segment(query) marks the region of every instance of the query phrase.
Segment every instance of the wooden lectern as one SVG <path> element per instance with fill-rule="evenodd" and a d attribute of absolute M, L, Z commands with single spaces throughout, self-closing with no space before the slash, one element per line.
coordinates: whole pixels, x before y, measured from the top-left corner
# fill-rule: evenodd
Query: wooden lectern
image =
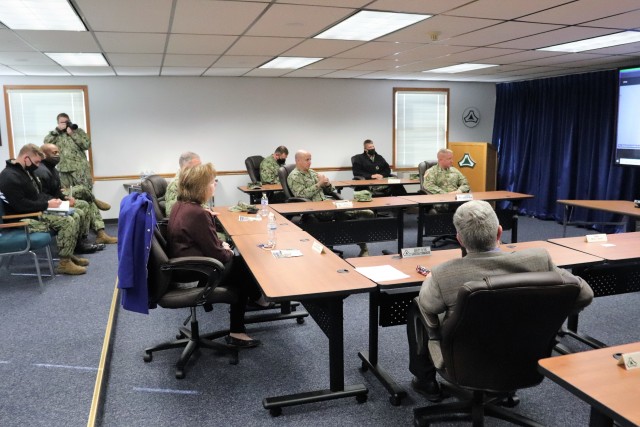
<path fill-rule="evenodd" d="M 472 191 L 495 191 L 497 178 L 497 153 L 496 149 L 492 144 L 485 142 L 449 142 L 448 148 L 453 151 L 454 166 L 462 172 L 468 180 Z"/>

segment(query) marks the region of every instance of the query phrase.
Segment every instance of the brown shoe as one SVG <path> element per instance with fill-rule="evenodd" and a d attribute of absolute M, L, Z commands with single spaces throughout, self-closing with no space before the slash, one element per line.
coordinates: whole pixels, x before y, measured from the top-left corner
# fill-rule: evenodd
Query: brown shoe
<path fill-rule="evenodd" d="M 94 202 L 98 208 L 99 209 L 103 211 L 106 211 L 111 209 L 111 205 L 105 202 L 98 199 L 95 199 Z"/>
<path fill-rule="evenodd" d="M 118 242 L 118 238 L 110 236 L 106 233 L 104 229 L 101 229 L 97 231 L 96 243 L 109 244 L 114 244 Z"/>
<path fill-rule="evenodd" d="M 70 258 L 61 258 L 58 266 L 56 269 L 56 273 L 60 274 L 75 275 L 80 275 L 86 273 L 86 268 L 81 266 L 76 265 Z"/>
<path fill-rule="evenodd" d="M 72 262 L 78 266 L 85 267 L 89 265 L 90 263 L 88 259 L 75 256 L 76 255 L 71 255 L 70 259 L 71 259 Z"/>

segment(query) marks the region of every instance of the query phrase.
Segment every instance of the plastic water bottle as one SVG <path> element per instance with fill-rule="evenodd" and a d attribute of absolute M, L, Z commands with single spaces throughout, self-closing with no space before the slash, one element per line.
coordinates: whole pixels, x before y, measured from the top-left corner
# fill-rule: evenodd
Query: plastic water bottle
<path fill-rule="evenodd" d="M 268 213 L 268 198 L 266 193 L 262 193 L 261 202 L 261 215 L 264 217 L 266 217 Z"/>
<path fill-rule="evenodd" d="M 271 211 L 268 216 L 267 228 L 268 238 L 268 246 L 272 248 L 276 246 L 276 237 L 277 223 L 275 217 L 275 216 Z"/>

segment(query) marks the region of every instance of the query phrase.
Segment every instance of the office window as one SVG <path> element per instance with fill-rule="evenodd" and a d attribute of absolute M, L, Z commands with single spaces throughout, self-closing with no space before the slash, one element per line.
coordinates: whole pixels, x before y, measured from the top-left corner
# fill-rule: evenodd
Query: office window
<path fill-rule="evenodd" d="M 447 146 L 448 136 L 448 107 L 449 89 L 394 88 L 394 163 L 396 168 L 414 168 L 423 160 L 435 160 L 437 151 Z"/>
<path fill-rule="evenodd" d="M 21 147 L 28 143 L 32 143 L 40 146 L 43 142 L 45 136 L 57 126 L 56 116 L 63 112 L 68 114 L 73 122 L 90 134 L 88 115 L 88 98 L 86 86 L 4 86 L 5 104 L 7 119 L 9 147 L 10 157 L 14 159 Z"/>

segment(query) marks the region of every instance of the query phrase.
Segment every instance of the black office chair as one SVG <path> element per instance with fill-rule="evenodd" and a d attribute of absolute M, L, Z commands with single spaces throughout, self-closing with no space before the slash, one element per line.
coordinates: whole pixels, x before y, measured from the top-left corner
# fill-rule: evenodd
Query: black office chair
<path fill-rule="evenodd" d="M 150 175 L 143 179 L 141 183 L 141 191 L 147 193 L 152 200 L 157 222 L 160 222 L 168 220 L 166 213 L 164 197 L 168 186 L 167 180 L 159 175 Z"/>
<path fill-rule="evenodd" d="M 540 427 L 538 423 L 503 407 L 515 406 L 519 401 L 514 396 L 516 390 L 538 385 L 544 377 L 538 371 L 538 360 L 551 356 L 558 331 L 572 311 L 581 288 L 576 278 L 566 278 L 555 272 L 535 272 L 511 274 L 490 277 L 464 284 L 458 292 L 455 309 L 440 328 L 430 328 L 426 323 L 437 324 L 437 315 L 427 322 L 420 316 L 429 338 L 429 352 L 440 375 L 453 386 L 448 388 L 454 394 L 463 396 L 465 400 L 414 409 L 414 424 L 418 426 L 425 425 L 428 421 L 459 420 L 461 414 L 472 420 L 474 426 L 482 426 L 486 415 L 521 425 Z"/>
<path fill-rule="evenodd" d="M 295 169 L 296 165 L 294 164 L 288 164 L 290 165 L 281 166 L 278 171 L 278 176 L 285 195 L 285 203 L 298 202 L 307 202 L 311 200 L 301 197 L 294 196 L 289 187 L 287 179 L 290 173 Z M 332 194 L 327 194 L 327 196 L 333 199 L 338 200 L 342 200 L 341 196 L 335 192 L 330 193 Z"/>
<path fill-rule="evenodd" d="M 251 182 L 261 182 L 260 173 L 260 165 L 264 158 L 263 156 L 257 155 L 253 155 L 255 156 L 250 156 L 245 159 L 245 166 Z"/>
<path fill-rule="evenodd" d="M 238 364 L 238 350 L 212 340 L 229 334 L 227 330 L 206 334 L 206 338 L 200 335 L 197 317 L 197 306 L 203 306 L 206 311 L 211 311 L 213 304 L 231 304 L 237 301 L 237 294 L 232 290 L 219 285 L 225 267 L 216 259 L 204 257 L 185 257 L 169 259 L 166 253 L 166 242 L 157 228 L 152 238 L 150 254 L 147 266 L 148 280 L 149 308 L 161 307 L 171 309 L 189 308 L 190 330 L 182 326 L 179 330 L 178 339 L 160 344 L 145 350 L 144 362 L 152 362 L 153 352 L 175 348 L 184 348 L 176 366 L 175 376 L 179 379 L 185 378 L 185 368 L 192 354 L 201 347 L 212 349 L 219 353 L 231 356 L 231 364 Z M 197 282 L 197 287 L 179 288 L 178 283 Z"/>
<path fill-rule="evenodd" d="M 424 235 L 432 237 L 431 246 L 434 247 L 443 246 L 449 244 L 459 245 L 456 238 L 457 231 L 453 225 L 453 218 L 454 212 L 436 212 L 433 210 L 425 217 L 424 224 Z M 424 175 L 427 170 L 437 164 L 437 159 L 430 161 L 423 161 L 418 166 L 418 173 L 420 181 L 420 185 L 419 194 L 430 194 L 424 186 Z"/>

